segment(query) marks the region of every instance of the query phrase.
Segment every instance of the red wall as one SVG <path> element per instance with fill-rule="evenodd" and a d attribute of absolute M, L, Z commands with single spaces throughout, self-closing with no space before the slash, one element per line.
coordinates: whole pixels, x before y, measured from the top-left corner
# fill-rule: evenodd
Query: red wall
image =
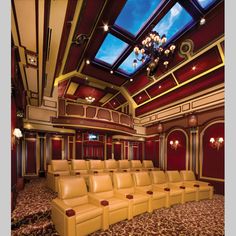
<path fill-rule="evenodd" d="M 26 138 L 26 161 L 25 170 L 26 174 L 35 174 L 36 172 L 36 139 L 34 140 L 27 140 Z"/>
<path fill-rule="evenodd" d="M 62 159 L 62 140 L 53 139 L 51 140 L 52 146 L 52 151 L 51 149 L 52 153 L 52 160 Z"/>
<path fill-rule="evenodd" d="M 186 168 L 186 137 L 184 133 L 182 131 L 178 130 L 175 130 L 169 134 L 167 141 L 167 170 L 185 170 Z M 180 145 L 176 150 L 171 148 L 170 143 L 171 140 L 178 140 Z"/>
<path fill-rule="evenodd" d="M 212 148 L 209 141 L 211 137 L 217 138 L 218 137 L 223 137 L 224 139 L 224 123 L 217 123 L 208 127 L 205 131 L 203 137 L 203 153 L 202 172 L 202 176 L 207 177 L 215 178 L 224 179 L 224 144 L 219 150 Z"/>
<path fill-rule="evenodd" d="M 119 143 L 115 143 L 114 146 L 114 159 L 116 160 L 120 160 L 121 158 L 121 144 Z"/>
<path fill-rule="evenodd" d="M 155 140 L 146 140 L 144 146 L 145 144 L 144 160 L 152 160 L 155 167 L 159 167 L 159 141 Z"/>

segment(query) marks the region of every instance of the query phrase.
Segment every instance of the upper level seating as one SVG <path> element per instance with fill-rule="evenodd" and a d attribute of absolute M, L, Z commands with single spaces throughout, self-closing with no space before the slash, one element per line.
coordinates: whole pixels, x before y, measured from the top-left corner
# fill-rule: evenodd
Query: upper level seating
<path fill-rule="evenodd" d="M 58 190 L 57 181 L 58 183 L 58 178 L 59 176 L 63 176 L 70 175 L 70 169 L 67 160 L 52 160 L 51 163 L 51 167 L 49 171 L 47 173 L 47 179 L 46 183 L 48 187 L 52 189 L 53 191 L 57 192 Z"/>
<path fill-rule="evenodd" d="M 149 197 L 145 194 L 141 193 L 136 190 L 135 191 L 133 180 L 130 172 L 114 172 L 113 175 L 113 180 L 115 192 L 117 194 L 121 197 L 130 199 L 129 201 L 129 205 L 130 213 L 132 217 L 139 214 L 146 212 L 152 212 L 152 209 L 150 204 Z"/>
<path fill-rule="evenodd" d="M 163 191 L 167 193 L 167 197 L 168 205 L 170 206 L 175 204 L 184 203 L 184 190 L 176 186 L 170 186 L 166 174 L 163 172 L 165 171 L 151 171 L 150 174 L 151 179 L 154 190 L 155 189 L 159 191 Z"/>
<path fill-rule="evenodd" d="M 52 200 L 52 219 L 55 225 L 56 229 L 61 236 L 78 236 L 87 235 L 91 233 L 100 229 L 104 229 L 104 217 L 106 217 L 105 213 L 103 209 L 100 205 L 95 205 L 87 195 L 87 190 L 85 182 L 83 178 L 76 176 L 68 176 L 63 178 L 59 178 L 58 183 L 58 197 Z"/>
<path fill-rule="evenodd" d="M 149 174 L 145 171 L 141 171 L 143 172 L 134 172 L 133 175 L 134 182 L 135 188 L 138 191 L 149 196 L 149 200 L 151 207 L 152 210 L 164 207 L 169 207 L 167 196 L 167 193 L 163 191 L 159 191 L 153 187 Z"/>
<path fill-rule="evenodd" d="M 178 187 L 182 189 L 184 189 L 184 202 L 192 201 L 196 201 L 197 199 L 197 191 L 195 187 L 186 186 L 182 180 L 180 175 L 179 171 L 166 171 L 167 176 L 170 183 L 170 187 Z"/>
<path fill-rule="evenodd" d="M 118 160 L 118 165 L 119 171 L 130 171 L 131 170 L 130 165 L 130 161 L 128 160 Z"/>
<path fill-rule="evenodd" d="M 130 162 L 131 166 L 131 170 L 134 171 L 140 171 L 144 168 L 142 168 L 142 164 L 140 160 L 131 160 Z"/>
<path fill-rule="evenodd" d="M 190 171 L 182 171 L 184 170 L 180 171 L 180 174 L 185 186 L 195 187 L 197 190 L 197 201 L 204 199 L 212 199 L 213 195 L 213 186 L 209 186 L 209 182 L 197 181 L 193 172 L 194 171 L 188 170 Z"/>
<path fill-rule="evenodd" d="M 103 173 L 105 174 L 95 175 L 90 175 L 89 180 L 89 197 L 95 202 L 100 203 L 100 202 L 106 207 L 107 207 L 106 211 L 108 215 L 108 217 L 106 220 L 105 225 L 106 230 L 110 225 L 126 219 L 131 219 L 129 214 L 128 213 L 128 201 L 119 197 L 115 192 L 113 189 L 111 178 L 109 174 L 107 173 Z"/>

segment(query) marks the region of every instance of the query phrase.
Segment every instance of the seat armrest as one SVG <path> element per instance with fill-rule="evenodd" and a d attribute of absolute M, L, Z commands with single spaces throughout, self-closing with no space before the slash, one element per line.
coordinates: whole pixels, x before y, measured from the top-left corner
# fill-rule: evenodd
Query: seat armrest
<path fill-rule="evenodd" d="M 65 211 L 72 209 L 71 207 L 67 205 L 61 200 L 57 198 L 52 200 L 52 205 L 59 209 L 61 211 L 65 213 L 67 212 Z"/>
<path fill-rule="evenodd" d="M 200 184 L 198 185 L 202 186 L 200 185 L 205 186 L 212 186 L 210 183 L 202 181 L 196 181 L 196 184 Z"/>
<path fill-rule="evenodd" d="M 153 190 L 158 192 L 166 192 L 166 190 L 165 190 L 166 188 L 158 187 L 158 186 L 153 185 Z M 168 187 L 167 187 L 168 188 Z"/>
<path fill-rule="evenodd" d="M 125 200 L 129 200 L 134 199 L 132 197 L 134 196 L 130 193 L 125 194 L 127 193 L 121 193 L 116 190 L 114 190 L 114 193 L 115 197 Z"/>
<path fill-rule="evenodd" d="M 109 201 L 103 198 L 100 198 L 96 197 L 90 193 L 88 193 L 88 201 L 93 204 L 99 207 L 105 207 L 109 205 Z M 106 201 L 108 202 L 105 202 Z"/>

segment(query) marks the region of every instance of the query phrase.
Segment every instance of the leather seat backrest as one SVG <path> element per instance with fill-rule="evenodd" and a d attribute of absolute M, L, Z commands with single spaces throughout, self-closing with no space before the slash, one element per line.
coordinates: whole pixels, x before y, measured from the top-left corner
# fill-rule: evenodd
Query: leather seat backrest
<path fill-rule="evenodd" d="M 118 160 L 118 164 L 120 169 L 129 169 L 130 167 L 130 162 L 127 160 Z"/>
<path fill-rule="evenodd" d="M 140 160 L 131 160 L 131 167 L 134 168 L 142 168 L 142 164 Z"/>
<path fill-rule="evenodd" d="M 166 171 L 166 173 L 168 177 L 169 182 L 182 182 L 182 181 L 179 171 Z"/>
<path fill-rule="evenodd" d="M 113 188 L 111 178 L 109 174 L 103 174 L 101 175 L 91 175 L 89 178 L 89 191 L 92 193 L 99 193 L 104 192 L 113 191 Z"/>
<path fill-rule="evenodd" d="M 104 165 L 103 161 L 99 160 L 91 160 L 89 161 L 90 165 L 90 168 L 91 170 L 96 169 L 104 169 Z"/>
<path fill-rule="evenodd" d="M 133 180 L 131 174 L 127 172 L 116 172 L 118 173 L 113 173 L 113 180 L 114 186 L 117 190 L 118 189 L 133 188 L 134 186 Z"/>
<path fill-rule="evenodd" d="M 154 166 L 152 160 L 143 160 L 142 164 L 144 168 L 153 168 Z"/>
<path fill-rule="evenodd" d="M 76 176 L 68 176 L 64 177 L 60 177 L 58 180 L 58 197 L 64 201 L 64 202 L 70 206 L 74 206 L 86 203 L 88 202 L 87 191 L 87 189 L 84 178 Z"/>
<path fill-rule="evenodd" d="M 87 170 L 87 165 L 85 160 L 74 160 L 74 158 L 71 162 L 71 166 L 72 170 Z"/>
<path fill-rule="evenodd" d="M 183 181 L 195 181 L 196 179 L 194 174 L 193 171 L 189 170 L 190 171 L 180 171 L 180 174 Z"/>
<path fill-rule="evenodd" d="M 164 172 L 165 171 L 151 171 L 150 174 L 151 179 L 153 184 L 162 184 L 168 182 L 166 175 Z"/>
<path fill-rule="evenodd" d="M 51 163 L 51 167 L 52 171 L 69 171 L 69 166 L 67 160 L 52 160 Z"/>
<path fill-rule="evenodd" d="M 111 159 L 109 160 L 105 160 L 104 162 L 106 170 L 107 169 L 117 169 L 118 168 L 118 164 L 116 160 Z"/>
<path fill-rule="evenodd" d="M 133 177 L 135 185 L 136 186 L 138 187 L 149 186 L 151 185 L 151 180 L 149 175 L 148 172 L 135 172 L 134 174 L 133 172 Z"/>

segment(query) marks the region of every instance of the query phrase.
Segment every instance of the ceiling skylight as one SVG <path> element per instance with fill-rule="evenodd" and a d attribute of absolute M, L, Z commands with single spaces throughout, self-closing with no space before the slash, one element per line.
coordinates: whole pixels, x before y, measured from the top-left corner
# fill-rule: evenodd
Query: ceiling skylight
<path fill-rule="evenodd" d="M 144 25 L 150 18 L 154 13 L 156 9 L 158 9 L 161 4 L 159 3 L 164 2 L 161 0 L 127 0 L 127 1 L 121 12 L 115 22 L 115 26 L 116 25 L 124 29 L 132 34 L 136 36 L 137 34 Z"/>
<path fill-rule="evenodd" d="M 167 38 L 167 42 L 178 33 L 184 29 L 187 25 L 193 21 L 193 19 L 191 15 L 178 3 L 176 3 L 170 10 L 158 23 L 154 28 L 153 30 L 156 31 L 161 35 L 165 34 Z"/>
<path fill-rule="evenodd" d="M 202 8 L 206 9 L 215 2 L 217 1 L 215 0 L 197 0 L 200 5 Z"/>
<path fill-rule="evenodd" d="M 135 71 L 139 69 L 139 68 L 143 63 L 139 61 L 137 61 L 137 66 L 135 69 L 133 66 L 133 61 L 135 57 L 133 52 L 130 53 L 130 54 L 123 62 L 119 67 L 118 69 L 119 69 L 126 73 L 127 74 L 131 74 L 135 72 Z"/>
<path fill-rule="evenodd" d="M 110 65 L 113 65 L 115 61 L 116 61 L 126 48 L 127 48 L 128 44 L 121 40 L 109 33 L 107 35 L 95 57 L 95 59 L 102 61 Z"/>

